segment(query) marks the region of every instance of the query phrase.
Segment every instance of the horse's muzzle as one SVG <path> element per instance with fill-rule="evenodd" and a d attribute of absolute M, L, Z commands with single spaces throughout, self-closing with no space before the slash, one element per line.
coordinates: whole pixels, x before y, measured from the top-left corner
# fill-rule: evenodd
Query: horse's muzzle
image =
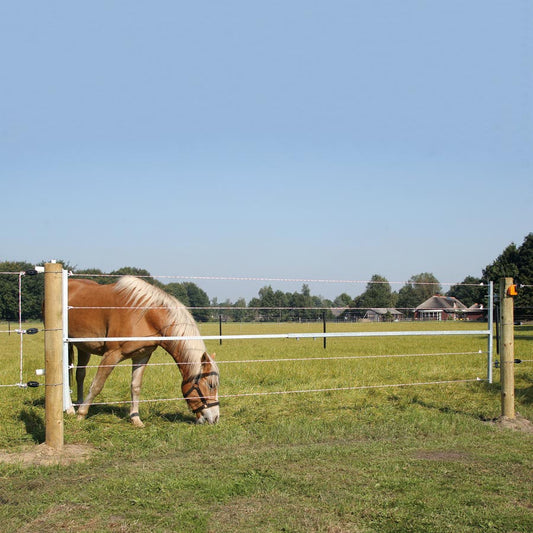
<path fill-rule="evenodd" d="M 219 419 L 219 406 L 218 405 L 203 409 L 201 412 L 197 413 L 197 417 L 196 424 L 202 424 L 206 423 L 211 424 L 216 424 Z"/>

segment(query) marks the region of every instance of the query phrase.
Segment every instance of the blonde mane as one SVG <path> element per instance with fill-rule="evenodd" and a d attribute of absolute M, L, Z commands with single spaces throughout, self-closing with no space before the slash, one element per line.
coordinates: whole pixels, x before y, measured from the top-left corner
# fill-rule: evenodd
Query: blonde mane
<path fill-rule="evenodd" d="M 199 330 L 193 317 L 186 307 L 177 299 L 161 289 L 133 276 L 124 276 L 119 279 L 115 287 L 115 291 L 126 299 L 126 303 L 132 307 L 153 308 L 160 308 L 167 313 L 168 324 L 165 330 L 165 336 L 200 336 Z M 173 341 L 171 346 L 176 347 L 182 344 L 181 354 L 185 363 L 193 363 L 191 370 L 196 374 L 200 373 L 200 366 L 202 355 L 207 352 L 203 339 L 182 341 Z"/>

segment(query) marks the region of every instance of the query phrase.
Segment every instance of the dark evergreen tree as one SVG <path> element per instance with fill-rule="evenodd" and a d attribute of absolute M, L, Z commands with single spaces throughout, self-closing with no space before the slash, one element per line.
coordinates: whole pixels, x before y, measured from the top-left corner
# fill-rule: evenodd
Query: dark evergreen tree
<path fill-rule="evenodd" d="M 118 278 L 108 276 L 103 273 L 100 269 L 92 268 L 86 269 L 76 270 L 75 273 L 81 277 L 87 276 L 87 278 L 100 284 L 110 284 L 116 282 Z"/>
<path fill-rule="evenodd" d="M 497 292 L 499 285 L 500 279 L 504 277 L 511 277 L 519 285 L 518 294 L 515 300 L 515 316 L 518 320 L 533 319 L 533 233 L 529 233 L 525 238 L 521 246 L 517 247 L 515 243 L 509 244 L 493 263 L 487 265 L 483 271 L 483 281 L 493 281 Z"/>
<path fill-rule="evenodd" d="M 246 303 L 245 299 L 241 297 L 236 301 L 234 305 L 235 309 L 233 312 L 233 320 L 237 322 L 243 322 L 248 321 L 253 319 L 253 315 L 246 310 Z"/>
<path fill-rule="evenodd" d="M 41 318 L 41 313 L 44 290 L 44 276 L 41 274 L 31 275 L 34 271 L 34 265 L 26 262 L 2 262 L 0 265 L 0 272 L 5 273 L 0 276 L 0 318 L 4 320 L 15 321 L 19 320 L 19 276 L 20 278 L 22 297 L 21 301 L 22 311 L 21 316 L 22 320 L 37 320 Z"/>
<path fill-rule="evenodd" d="M 210 305 L 210 301 L 208 295 L 199 287 L 195 283 L 189 282 L 185 282 L 183 285 L 186 291 L 192 315 L 198 322 L 207 322 L 212 314 L 209 309 Z"/>
<path fill-rule="evenodd" d="M 483 272 L 482 279 L 485 281 L 493 281 L 496 285 L 502 277 L 511 277 L 515 278 L 519 275 L 518 262 L 519 254 L 518 249 L 515 243 L 510 243 L 504 250 L 495 260 L 492 264 L 486 266 Z"/>
<path fill-rule="evenodd" d="M 517 265 L 518 269 L 518 275 L 515 280 L 520 285 L 515 304 L 517 310 L 523 318 L 529 318 L 533 317 L 533 233 L 529 233 L 525 238 L 518 251 Z"/>
<path fill-rule="evenodd" d="M 353 300 L 353 307 L 369 309 L 367 308 L 388 308 L 393 306 L 394 302 L 393 294 L 389 282 L 385 277 L 375 274 L 367 284 L 365 292 L 364 292 Z"/>
<path fill-rule="evenodd" d="M 397 304 L 397 308 L 407 311 L 415 308 L 433 295 L 438 294 L 442 292 L 442 288 L 436 277 L 431 273 L 422 273 L 412 276 L 409 280 L 398 292 Z"/>
<path fill-rule="evenodd" d="M 190 304 L 188 295 L 186 287 L 181 283 L 174 282 L 166 284 L 161 287 L 168 293 L 179 300 L 184 306 L 188 307 Z"/>
<path fill-rule="evenodd" d="M 461 284 L 453 285 L 446 294 L 447 296 L 454 297 L 461 301 L 465 306 L 469 307 L 475 304 L 481 304 L 486 306 L 488 302 L 487 286 L 483 284 L 482 279 L 471 276 L 467 276 Z"/>
<path fill-rule="evenodd" d="M 149 283 L 154 284 L 160 286 L 162 285 L 151 276 L 150 272 L 145 269 L 134 267 L 125 266 L 111 272 L 110 273 L 111 276 L 122 276 L 129 275 L 133 276 L 140 277 L 145 281 Z M 118 278 L 109 277 L 109 283 L 114 283 Z"/>

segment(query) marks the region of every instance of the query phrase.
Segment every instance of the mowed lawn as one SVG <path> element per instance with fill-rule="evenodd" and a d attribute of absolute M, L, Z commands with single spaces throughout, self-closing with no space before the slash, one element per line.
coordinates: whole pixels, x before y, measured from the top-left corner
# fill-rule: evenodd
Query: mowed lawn
<path fill-rule="evenodd" d="M 486 336 L 460 336 L 328 338 L 326 350 L 320 338 L 207 341 L 209 352 L 216 352 L 221 372 L 221 420 L 217 426 L 196 426 L 180 395 L 180 374 L 165 351 L 157 350 L 145 375 L 141 415 L 147 427 L 140 430 L 128 423 L 128 404 L 129 392 L 130 364 L 117 366 L 85 421 L 65 416 L 65 443 L 90 452 L 84 461 L 58 464 L 10 462 L 0 463 L 0 531 L 246 532 L 253 531 L 329 532 L 470 531 L 533 532 L 533 434 L 492 422 L 500 415 L 499 370 L 494 369 L 494 385 L 476 379 L 486 377 Z M 0 387 L 0 448 L 12 456 L 41 449 L 44 438 L 44 388 Z M 486 324 L 449 322 L 445 323 L 328 324 L 328 331 L 416 330 L 485 329 Z M 0 336 L 0 384 L 19 383 L 20 336 L 3 332 Z M 225 334 L 304 333 L 320 332 L 323 324 L 227 324 L 223 324 Z M 526 361 L 516 367 L 516 410 L 524 417 L 533 420 L 533 363 Z M 23 381 L 36 380 L 35 369 L 44 367 L 43 335 L 24 336 Z M 533 359 L 533 327 L 516 327 L 516 358 Z M 218 334 L 218 324 L 202 324 L 201 330 L 204 335 Z M 96 370 L 91 367 L 86 385 Z"/>

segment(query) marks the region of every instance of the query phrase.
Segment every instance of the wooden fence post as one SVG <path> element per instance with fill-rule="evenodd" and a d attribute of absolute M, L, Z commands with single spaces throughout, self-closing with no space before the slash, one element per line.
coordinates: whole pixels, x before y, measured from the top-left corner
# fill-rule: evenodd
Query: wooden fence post
<path fill-rule="evenodd" d="M 63 421 L 63 384 L 62 351 L 62 265 L 58 263 L 45 263 L 45 304 L 44 323 L 45 333 L 44 337 L 45 353 L 45 431 L 46 445 L 58 451 L 62 450 L 64 444 Z"/>
<path fill-rule="evenodd" d="M 502 278 L 500 281 L 500 298 L 501 320 L 501 367 L 500 374 L 502 415 L 511 419 L 515 419 L 514 388 L 514 303 L 513 298 L 509 293 L 509 288 L 513 283 L 513 278 Z"/>

